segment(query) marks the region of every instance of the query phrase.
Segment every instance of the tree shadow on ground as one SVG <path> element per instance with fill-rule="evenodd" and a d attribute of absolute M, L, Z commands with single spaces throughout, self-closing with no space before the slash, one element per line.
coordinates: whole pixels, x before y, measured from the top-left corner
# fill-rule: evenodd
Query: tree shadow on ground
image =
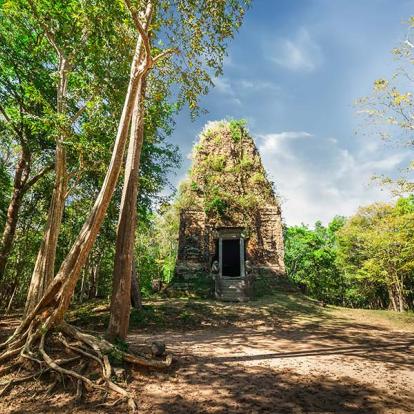
<path fill-rule="evenodd" d="M 249 324 L 213 329 L 184 332 L 169 331 L 157 336 L 152 335 L 150 339 L 161 339 L 171 346 L 181 363 L 174 375 L 182 379 L 176 389 L 171 401 L 171 391 L 166 398 L 162 392 L 152 396 L 156 402 L 151 413 L 342 413 L 411 413 L 414 406 L 414 393 L 398 387 L 405 379 L 401 379 L 394 385 L 391 377 L 397 372 L 404 375 L 414 366 L 414 333 L 398 331 L 375 325 L 362 323 L 311 310 L 309 319 L 296 314 L 300 310 L 287 310 L 289 317 L 280 318 L 280 312 L 274 321 L 279 323 L 269 324 L 269 319 L 258 327 Z M 269 368 L 269 360 L 300 360 L 304 357 L 311 357 L 313 361 L 317 360 L 314 371 L 301 375 L 298 370 L 277 365 Z M 373 374 L 364 370 L 368 366 L 373 366 L 372 370 L 381 367 L 383 373 L 391 378 L 376 389 L 375 383 L 368 385 L 365 376 Z M 324 364 L 338 364 L 338 369 L 329 377 L 322 375 Z M 347 364 L 355 368 L 352 378 L 341 370 Z M 136 345 L 149 336 L 135 335 L 131 339 Z M 359 381 L 358 372 L 365 383 Z M 245 352 L 246 348 L 255 352 Z"/>
<path fill-rule="evenodd" d="M 397 381 L 395 387 L 368 383 L 371 378 L 358 378 L 354 371 L 352 378 L 342 371 L 343 366 L 361 364 L 357 367 L 361 376 L 366 375 L 366 366 L 382 367 L 386 375 L 412 370 L 414 363 L 412 348 L 414 344 L 414 333 L 393 330 L 388 328 L 340 317 L 304 297 L 287 294 L 245 304 L 227 304 L 211 301 L 193 301 L 175 300 L 151 302 L 146 305 L 144 315 L 150 322 L 140 318 L 129 338 L 131 348 L 139 350 L 153 340 L 163 340 L 178 359 L 178 363 L 167 373 L 159 373 L 138 371 L 130 386 L 140 398 L 140 414 L 191 413 L 410 413 L 414 404 L 414 393 L 398 387 L 403 381 Z M 70 397 L 64 393 L 58 393 L 55 397 L 43 399 L 45 385 L 34 384 L 31 389 L 20 388 L 27 396 L 15 399 L 16 394 L 10 395 L 11 413 L 91 413 L 128 412 L 124 405 L 109 409 L 98 406 L 103 397 L 95 395 L 79 407 L 63 402 Z M 304 358 L 309 357 L 319 362 L 306 374 L 281 362 Z M 102 327 L 88 323 L 97 320 L 88 317 L 89 308 L 85 308 L 78 322 L 82 326 L 85 318 L 87 326 L 92 326 L 92 332 L 102 333 Z M 324 364 L 338 364 L 338 369 L 325 376 Z M 268 366 L 278 360 L 282 363 Z"/>
<path fill-rule="evenodd" d="M 52 379 L 47 375 L 38 378 L 33 382 L 29 382 L 19 385 L 12 389 L 10 393 L 1 398 L 0 413 L 15 414 L 84 414 L 88 413 L 99 414 L 108 414 L 118 412 L 112 407 L 105 407 L 101 406 L 106 402 L 103 394 L 99 392 L 87 393 L 87 399 L 81 402 L 76 402 L 75 397 L 76 389 L 76 385 L 70 381 L 63 386 L 61 385 L 56 388 L 53 393 L 47 395 L 47 390 L 52 383 Z M 125 409 L 121 408 L 120 413 L 129 412 Z"/>
<path fill-rule="evenodd" d="M 373 386 L 364 385 L 348 377 L 342 377 L 338 380 L 318 375 L 314 375 L 303 377 L 292 370 L 286 369 L 276 371 L 265 367 L 254 367 L 246 371 L 244 367 L 237 365 L 222 363 L 218 364 L 205 364 L 184 370 L 180 374 L 184 380 L 173 398 L 159 395 L 153 407 L 153 413 L 250 413 L 383 413 L 399 411 L 409 413 L 414 405 L 414 395 L 400 395 L 390 392 L 386 394 Z M 190 394 L 185 391 L 190 385 L 198 390 L 197 394 Z"/>
<path fill-rule="evenodd" d="M 269 353 L 253 355 L 213 357 L 204 360 L 205 363 L 243 362 L 252 361 L 256 361 L 272 359 L 297 358 L 311 356 L 346 355 L 396 364 L 400 367 L 404 365 L 410 367 L 414 365 L 414 358 L 409 349 L 414 345 L 414 340 L 406 342 L 400 342 L 388 344 L 379 344 L 376 346 L 371 343 L 364 345 L 356 346 L 334 347 L 329 347 L 313 349 L 306 349 L 299 351 L 289 352 Z"/>
<path fill-rule="evenodd" d="M 194 358 L 205 358 L 205 362 L 231 362 L 258 361 L 262 359 L 291 358 L 298 358 L 306 356 L 323 356 L 336 355 L 351 356 L 387 364 L 388 367 L 402 368 L 403 367 L 412 368 L 414 364 L 414 355 L 411 350 L 414 345 L 414 333 L 410 332 L 395 331 L 382 327 L 322 316 L 318 321 L 304 322 L 282 321 L 278 326 L 265 324 L 258 327 L 249 325 L 236 327 L 232 326 L 223 328 L 183 332 L 171 331 L 165 331 L 161 334 L 154 334 L 150 337 L 146 334 L 132 332 L 129 338 L 130 344 L 138 349 L 153 340 L 159 340 L 165 342 L 178 357 L 194 356 Z M 219 348 L 226 350 L 225 355 L 207 357 L 203 351 L 198 352 L 201 343 L 203 349 L 207 348 L 213 350 Z M 245 355 L 244 347 L 258 351 L 251 355 Z"/>

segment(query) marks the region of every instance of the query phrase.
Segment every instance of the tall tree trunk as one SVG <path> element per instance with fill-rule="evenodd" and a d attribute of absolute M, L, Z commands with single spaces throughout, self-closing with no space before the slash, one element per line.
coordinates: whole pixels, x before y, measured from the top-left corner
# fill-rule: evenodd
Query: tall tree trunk
<path fill-rule="evenodd" d="M 141 295 L 140 288 L 139 276 L 136 270 L 136 266 L 135 259 L 133 259 L 132 267 L 131 282 L 131 304 L 135 309 L 140 310 L 142 309 L 142 299 Z"/>
<path fill-rule="evenodd" d="M 396 295 L 398 299 L 398 308 L 399 312 L 403 312 L 406 310 L 407 306 L 406 300 L 404 294 L 404 282 L 396 274 L 396 280 L 397 278 L 396 285 L 396 291 L 397 291 Z"/>
<path fill-rule="evenodd" d="M 15 338 L 23 334 L 32 323 L 35 317 L 41 315 L 42 331 L 45 332 L 52 327 L 61 324 L 65 313 L 68 308 L 82 268 L 95 241 L 114 191 L 121 169 L 128 132 L 140 80 L 142 76 L 148 68 L 139 68 L 142 57 L 141 48 L 142 41 L 140 37 L 137 43 L 131 68 L 130 79 L 120 120 L 110 163 L 101 189 L 87 219 L 55 277 L 40 300 L 32 311 L 28 312 L 12 336 L 7 340 L 7 344 L 12 343 Z"/>
<path fill-rule="evenodd" d="M 82 273 L 81 281 L 81 285 L 79 294 L 78 299 L 78 303 L 82 304 L 83 303 L 83 299 L 85 290 L 85 285 L 86 273 L 86 269 L 84 269 Z"/>
<path fill-rule="evenodd" d="M 45 233 L 37 257 L 31 280 L 26 303 L 25 314 L 31 311 L 38 302 L 51 282 L 54 276 L 56 252 L 60 228 L 62 220 L 67 189 L 66 151 L 60 142 L 56 148 L 56 172 L 55 185 L 49 210 Z"/>
<path fill-rule="evenodd" d="M 30 172 L 30 154 L 28 148 L 23 144 L 21 151 L 19 160 L 17 164 L 14 180 L 12 197 L 8 206 L 6 222 L 2 237 L 0 248 L 0 280 L 3 279 L 6 266 L 13 242 L 15 234 L 20 209 L 23 197 L 26 191 L 26 185 Z"/>
<path fill-rule="evenodd" d="M 16 281 L 16 283 L 11 296 L 7 307 L 5 312 L 6 316 L 9 312 L 12 306 L 12 303 L 16 292 L 18 288 L 18 284 Z"/>
<path fill-rule="evenodd" d="M 101 254 L 98 254 L 95 258 L 94 263 L 93 263 L 90 275 L 90 282 L 88 296 L 89 299 L 93 299 L 97 297 L 98 297 L 99 270 L 101 258 Z"/>
<path fill-rule="evenodd" d="M 391 304 L 394 311 L 398 311 L 397 303 L 396 300 L 395 295 L 394 288 L 391 284 L 390 286 L 387 286 L 388 293 L 390 301 Z"/>
<path fill-rule="evenodd" d="M 140 161 L 143 138 L 144 113 L 143 108 L 143 104 L 145 93 L 145 79 L 141 78 L 139 86 L 132 118 L 130 138 L 125 168 L 124 181 L 117 232 L 116 249 L 114 263 L 112 291 L 110 311 L 110 318 L 107 333 L 108 338 L 111 340 L 118 338 L 125 339 L 127 335 L 129 325 L 131 288 L 131 279 L 133 264 L 133 256 L 136 226 L 137 208 L 137 201 Z"/>
<path fill-rule="evenodd" d="M 54 276 L 57 245 L 63 215 L 64 207 L 68 184 L 67 162 L 66 151 L 63 143 L 68 134 L 63 131 L 57 139 L 56 144 L 55 181 L 54 188 L 48 214 L 48 218 L 44 235 L 37 257 L 30 284 L 25 309 L 25 314 L 28 314 L 37 304 L 51 282 Z M 57 94 L 57 112 L 64 115 L 66 111 L 66 102 L 68 73 L 70 66 L 65 57 L 60 56 L 59 83 Z"/>

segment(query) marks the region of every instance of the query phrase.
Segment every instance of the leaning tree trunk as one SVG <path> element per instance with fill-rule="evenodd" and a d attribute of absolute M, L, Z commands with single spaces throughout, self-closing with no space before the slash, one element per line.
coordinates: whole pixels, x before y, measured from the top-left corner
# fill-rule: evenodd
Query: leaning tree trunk
<path fill-rule="evenodd" d="M 108 338 L 112 341 L 118 338 L 125 340 L 128 332 L 131 300 L 131 277 L 132 273 L 137 211 L 137 199 L 140 161 L 143 138 L 144 113 L 143 108 L 143 104 L 145 92 L 145 80 L 141 79 L 139 84 L 137 98 L 132 119 L 130 139 L 125 168 L 123 188 L 117 232 L 116 249 L 114 263 L 112 291 L 110 311 L 110 318 L 107 333 Z"/>
<path fill-rule="evenodd" d="M 58 143 L 56 149 L 56 172 L 55 185 L 49 210 L 45 233 L 37 257 L 28 292 L 25 309 L 25 314 L 29 313 L 37 304 L 51 282 L 53 280 L 57 245 L 63 214 L 68 181 L 66 167 L 66 151 L 61 143 Z"/>
<path fill-rule="evenodd" d="M 0 280 L 3 279 L 6 266 L 13 242 L 17 225 L 19 212 L 23 197 L 26 191 L 26 185 L 30 172 L 30 154 L 26 146 L 22 146 L 19 160 L 17 164 L 14 180 L 12 197 L 8 206 L 6 222 L 1 241 L 0 248 Z"/>
<path fill-rule="evenodd" d="M 63 322 L 63 317 L 70 303 L 77 282 L 88 255 L 96 239 L 115 188 L 121 168 L 129 127 L 140 79 L 143 73 L 139 68 L 141 44 L 141 39 L 138 40 L 132 64 L 130 79 L 127 92 L 109 167 L 100 192 L 88 217 L 54 279 L 32 311 L 28 312 L 15 332 L 3 346 L 14 342 L 17 337 L 23 339 L 27 336 L 29 327 L 31 331 L 37 327 L 37 336 L 41 333 L 39 329 L 41 325 L 41 332 L 47 332 L 50 328 L 55 327 Z"/>
<path fill-rule="evenodd" d="M 56 142 L 55 181 L 54 188 L 48 214 L 48 218 L 44 235 L 37 257 L 28 292 L 25 310 L 25 315 L 32 311 L 43 295 L 53 278 L 55 269 L 55 262 L 58 239 L 63 215 L 64 207 L 68 184 L 67 162 L 66 157 L 66 150 L 64 146 L 64 141 L 67 137 L 67 133 L 62 132 Z M 57 92 L 57 112 L 64 115 L 66 111 L 66 106 L 68 75 L 70 65 L 67 59 L 61 54 L 59 69 L 59 84 Z"/>

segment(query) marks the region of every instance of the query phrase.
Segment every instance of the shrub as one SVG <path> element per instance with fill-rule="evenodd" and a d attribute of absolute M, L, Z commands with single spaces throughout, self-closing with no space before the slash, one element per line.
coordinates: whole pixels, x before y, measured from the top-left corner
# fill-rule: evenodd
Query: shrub
<path fill-rule="evenodd" d="M 215 213 L 221 216 L 225 215 L 226 211 L 227 211 L 228 205 L 227 201 L 222 199 L 221 197 L 216 195 L 211 200 L 207 201 L 206 202 L 205 211 L 208 215 L 209 214 Z"/>

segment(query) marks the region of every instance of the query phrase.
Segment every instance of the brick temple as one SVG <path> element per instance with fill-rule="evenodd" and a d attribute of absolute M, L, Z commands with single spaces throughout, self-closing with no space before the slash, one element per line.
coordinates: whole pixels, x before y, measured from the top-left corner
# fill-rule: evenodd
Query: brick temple
<path fill-rule="evenodd" d="M 239 121 L 221 121 L 207 124 L 200 136 L 200 140 L 193 150 L 193 162 L 188 179 L 181 185 L 179 198 L 180 208 L 179 248 L 175 274 L 177 280 L 191 280 L 198 277 L 211 279 L 216 298 L 227 301 L 244 301 L 248 300 L 258 279 L 283 277 L 285 272 L 281 210 L 272 184 L 269 180 L 262 164 L 259 152 L 244 123 Z"/>

